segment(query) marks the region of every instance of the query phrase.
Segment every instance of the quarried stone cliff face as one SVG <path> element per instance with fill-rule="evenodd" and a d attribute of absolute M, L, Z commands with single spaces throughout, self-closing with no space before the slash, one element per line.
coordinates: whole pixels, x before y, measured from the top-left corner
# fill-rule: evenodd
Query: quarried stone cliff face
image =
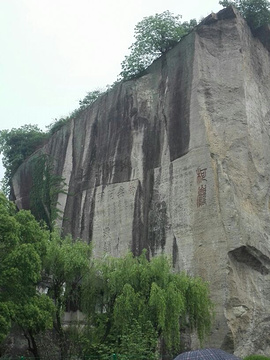
<path fill-rule="evenodd" d="M 171 255 L 175 269 L 187 271 L 190 275 L 199 275 L 210 282 L 212 297 L 216 305 L 216 320 L 206 345 L 222 348 L 242 356 L 252 353 L 270 353 L 270 205 L 269 201 L 270 151 L 270 57 L 267 45 L 252 35 L 244 20 L 231 7 L 207 18 L 174 48 L 152 64 L 144 76 L 118 85 L 100 98 L 81 115 L 59 130 L 42 150 L 54 159 L 56 172 L 66 179 L 68 194 L 59 194 L 59 207 L 63 212 L 62 226 L 65 232 L 94 243 L 94 256 L 100 256 L 106 252 L 118 257 L 131 249 L 136 254 L 146 247 L 152 257 L 162 252 Z M 18 171 L 13 180 L 13 190 L 19 208 L 28 208 L 32 179 L 29 170 L 30 158 Z M 193 338 L 193 348 L 197 344 Z"/>

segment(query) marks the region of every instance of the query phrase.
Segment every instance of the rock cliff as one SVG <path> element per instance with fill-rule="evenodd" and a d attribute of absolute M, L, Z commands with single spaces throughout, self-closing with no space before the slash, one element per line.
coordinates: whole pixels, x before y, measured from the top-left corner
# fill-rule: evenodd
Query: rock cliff
<path fill-rule="evenodd" d="M 199 275 L 210 282 L 212 297 L 216 305 L 216 320 L 207 345 L 219 347 L 242 356 L 252 353 L 270 354 L 270 201 L 270 160 L 270 73 L 269 28 L 259 31 L 256 37 L 232 7 L 206 18 L 201 24 L 170 51 L 153 63 L 142 77 L 119 84 L 112 90 L 102 96 L 79 117 L 73 120 L 53 135 L 42 151 L 51 155 L 55 161 L 55 171 L 66 179 L 68 194 L 59 194 L 59 207 L 63 212 L 62 226 L 65 232 L 94 243 L 94 255 L 99 256 L 106 252 L 119 257 L 130 249 L 136 254 L 146 247 L 152 256 L 161 253 L 171 254 L 175 269 L 187 271 L 190 275 Z M 28 208 L 30 191 L 33 180 L 29 171 L 30 158 L 19 169 L 13 179 L 13 192 L 19 208 Z M 196 338 L 191 345 L 196 348 Z"/>

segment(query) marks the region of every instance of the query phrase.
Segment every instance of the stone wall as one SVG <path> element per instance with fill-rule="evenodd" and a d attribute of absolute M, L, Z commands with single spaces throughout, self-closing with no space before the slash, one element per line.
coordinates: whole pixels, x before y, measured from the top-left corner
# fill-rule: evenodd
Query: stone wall
<path fill-rule="evenodd" d="M 64 232 L 94 243 L 94 254 L 99 257 L 106 252 L 118 257 L 131 249 L 137 255 L 146 247 L 151 256 L 162 253 L 171 254 L 175 269 L 187 271 L 190 275 L 199 275 L 210 282 L 212 298 L 216 305 L 216 320 L 206 345 L 223 349 L 244 356 L 251 353 L 270 354 L 270 281 L 269 203 L 270 149 L 269 133 L 270 117 L 270 58 L 266 41 L 262 42 L 251 33 L 249 27 L 232 7 L 208 17 L 192 32 L 170 51 L 154 62 L 140 78 L 122 83 L 101 97 L 78 118 L 74 119 L 54 135 L 42 150 L 54 158 L 56 172 L 65 178 L 69 194 L 60 194 L 58 199 L 63 218 L 59 225 L 64 227 Z M 28 208 L 32 174 L 27 170 L 29 159 L 18 171 L 13 180 L 13 189 L 18 208 Z M 199 345 L 192 339 L 193 348 Z M 262 29 L 258 34 L 265 39 Z"/>

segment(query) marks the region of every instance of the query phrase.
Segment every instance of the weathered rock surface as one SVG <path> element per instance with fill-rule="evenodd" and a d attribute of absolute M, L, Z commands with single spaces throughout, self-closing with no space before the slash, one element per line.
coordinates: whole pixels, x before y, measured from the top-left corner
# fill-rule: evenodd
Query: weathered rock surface
<path fill-rule="evenodd" d="M 267 41 L 262 42 L 252 34 L 245 22 L 232 7 L 207 18 L 174 48 L 155 62 L 141 78 L 120 84 L 100 98 L 79 117 L 57 132 L 43 149 L 55 159 L 57 172 L 67 180 L 69 195 L 61 194 L 58 199 L 63 213 L 63 225 L 65 232 L 94 243 L 94 255 L 99 256 L 106 252 L 118 257 L 131 249 L 137 254 L 144 248 L 148 248 L 152 256 L 164 252 L 171 255 L 176 270 L 184 270 L 193 275 L 199 275 L 210 282 L 212 297 L 216 305 L 216 321 L 207 345 L 222 348 L 242 356 L 252 353 L 270 354 L 270 205 L 269 201 L 270 151 L 270 58 Z M 31 181 L 27 161 L 19 170 L 13 180 L 13 189 L 19 208 L 28 208 Z M 262 29 L 258 36 L 266 40 Z"/>

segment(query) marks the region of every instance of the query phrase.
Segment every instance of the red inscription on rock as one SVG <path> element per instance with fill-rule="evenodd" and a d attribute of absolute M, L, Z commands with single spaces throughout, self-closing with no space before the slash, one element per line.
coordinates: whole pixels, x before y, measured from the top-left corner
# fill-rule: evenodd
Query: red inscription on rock
<path fill-rule="evenodd" d="M 197 169 L 196 171 L 197 175 L 197 183 L 199 184 L 204 181 L 206 181 L 206 172 L 207 168 L 202 169 L 198 168 Z"/>

